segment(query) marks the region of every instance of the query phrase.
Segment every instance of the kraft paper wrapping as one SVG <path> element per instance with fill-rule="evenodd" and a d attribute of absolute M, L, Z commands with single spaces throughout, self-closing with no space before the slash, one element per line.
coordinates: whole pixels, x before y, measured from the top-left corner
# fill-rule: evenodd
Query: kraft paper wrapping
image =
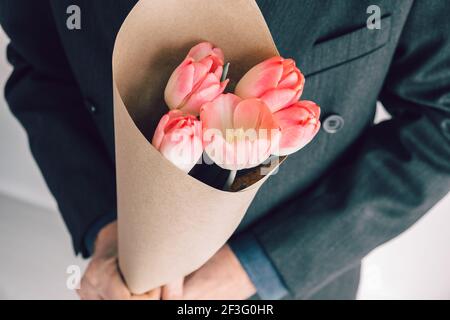
<path fill-rule="evenodd" d="M 117 36 L 113 57 L 113 79 L 118 209 L 119 266 L 132 293 L 140 294 L 195 271 L 220 249 L 236 229 L 259 188 L 268 176 L 261 179 L 246 189 L 238 192 L 227 192 L 215 189 L 189 176 L 168 162 L 149 142 L 160 118 L 168 110 L 163 101 L 163 91 L 172 72 L 183 59 L 191 47 L 201 41 L 208 41 L 223 49 L 226 61 L 231 63 L 229 77 L 235 81 L 254 65 L 268 58 L 278 54 L 267 26 L 257 4 L 252 0 L 142 0 L 137 3 L 124 22 Z"/>

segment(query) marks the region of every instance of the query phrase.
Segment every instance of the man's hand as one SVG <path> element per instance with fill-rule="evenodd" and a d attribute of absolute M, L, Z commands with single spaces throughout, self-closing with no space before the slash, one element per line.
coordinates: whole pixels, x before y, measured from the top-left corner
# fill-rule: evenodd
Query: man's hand
<path fill-rule="evenodd" d="M 77 292 L 82 300 L 106 299 L 111 300 L 131 299 L 135 300 L 206 299 L 246 299 L 255 293 L 255 289 L 251 281 L 228 245 L 221 248 L 207 263 L 184 279 L 180 279 L 160 288 L 155 289 L 143 295 L 133 295 L 129 290 L 124 282 L 118 266 L 117 243 L 117 223 L 113 222 L 104 227 L 98 234 L 93 255 L 81 281 L 80 288 Z"/>
<path fill-rule="evenodd" d="M 227 300 L 236 299 L 247 299 L 255 293 L 256 289 L 238 260 L 229 246 L 225 245 L 202 267 L 185 278 L 183 299 Z"/>
<path fill-rule="evenodd" d="M 162 294 L 166 297 L 180 297 L 182 282 L 176 282 L 163 288 L 159 288 L 142 295 L 132 295 L 124 282 L 119 270 L 118 264 L 117 247 L 117 223 L 113 222 L 104 227 L 99 233 L 96 240 L 94 253 L 81 281 L 78 293 L 81 299 L 109 299 L 116 300 L 120 299 L 153 300 L 160 299 Z"/>

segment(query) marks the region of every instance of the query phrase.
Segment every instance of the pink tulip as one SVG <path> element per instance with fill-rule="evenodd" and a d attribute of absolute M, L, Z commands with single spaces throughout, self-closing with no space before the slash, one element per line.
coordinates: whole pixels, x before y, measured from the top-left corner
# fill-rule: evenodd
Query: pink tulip
<path fill-rule="evenodd" d="M 254 167 L 259 165 L 269 157 L 279 140 L 280 130 L 271 112 L 264 102 L 258 99 L 248 99 L 244 100 L 233 94 L 222 94 L 214 100 L 204 105 L 201 110 L 200 117 L 203 125 L 205 153 L 219 166 L 225 169 L 232 170 L 236 170 Z"/>
<path fill-rule="evenodd" d="M 200 158 L 203 152 L 202 137 L 202 129 L 201 122 L 195 117 L 191 115 L 184 115 L 182 111 L 178 110 L 172 110 L 161 118 L 156 130 L 151 144 L 167 159 L 180 169 L 187 173 L 191 170 Z"/>
<path fill-rule="evenodd" d="M 308 101 L 300 101 L 288 107 L 274 113 L 274 117 L 281 129 L 281 137 L 279 145 L 279 150 L 274 151 L 273 153 L 280 156 L 294 153 L 302 148 L 311 141 L 320 129 L 320 123 L 319 119 L 320 115 L 320 107 L 312 101 Z"/>
<path fill-rule="evenodd" d="M 214 46 L 206 41 L 195 46 L 191 49 L 183 62 L 175 69 L 168 82 L 164 93 L 166 102 L 170 109 L 179 109 L 188 114 L 198 116 L 201 106 L 205 103 L 211 101 L 223 92 L 229 80 L 220 81 L 223 70 L 224 57 L 221 49 L 213 47 Z"/>
<path fill-rule="evenodd" d="M 265 61 L 255 66 L 247 72 L 239 82 L 236 87 L 235 93 L 243 99 L 252 98 L 259 98 L 267 104 L 273 113 L 298 101 L 303 90 L 305 79 L 303 75 L 296 66 L 294 60 L 290 59 L 286 59 L 276 56 Z"/>

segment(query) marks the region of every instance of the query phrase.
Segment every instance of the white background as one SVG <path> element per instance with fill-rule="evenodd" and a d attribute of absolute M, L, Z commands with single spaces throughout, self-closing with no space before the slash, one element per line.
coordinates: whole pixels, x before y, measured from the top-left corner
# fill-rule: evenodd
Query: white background
<path fill-rule="evenodd" d="M 29 151 L 24 131 L 10 113 L 2 96 L 0 100 L 0 299 L 70 299 L 76 297 L 73 291 L 66 289 L 67 266 L 74 264 L 84 268 L 86 262 L 74 257 L 68 234 L 58 213 L 55 204 Z M 448 196 L 407 232 L 374 251 L 364 260 L 361 284 L 359 294 L 359 299 L 450 299 L 450 196 Z M 5 59 L 5 48 L 7 40 L 0 28 L 0 90 L 3 91 L 3 86 L 11 70 Z"/>

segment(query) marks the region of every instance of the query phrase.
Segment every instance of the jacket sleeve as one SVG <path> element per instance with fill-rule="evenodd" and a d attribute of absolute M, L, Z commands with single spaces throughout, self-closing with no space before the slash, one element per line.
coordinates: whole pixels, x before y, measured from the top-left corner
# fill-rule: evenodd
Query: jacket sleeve
<path fill-rule="evenodd" d="M 272 261 L 293 296 L 300 298 L 306 298 L 360 261 L 371 250 L 401 233 L 413 224 L 450 190 L 450 21 L 447 16 L 450 9 L 448 0 L 432 2 L 416 1 L 411 11 L 401 37 L 393 63 L 381 94 L 380 99 L 393 118 L 368 129 L 355 147 L 348 151 L 348 156 L 329 171 L 327 175 L 305 194 L 287 203 L 257 223 L 249 232 L 254 235 Z"/>
<path fill-rule="evenodd" d="M 82 252 L 84 256 L 88 254 L 84 245 L 83 237 L 90 225 L 104 215 L 116 211 L 115 186 L 115 178 L 113 162 L 109 157 L 92 118 L 86 107 L 81 93 L 75 81 L 59 40 L 48 1 L 5 0 L 0 3 L 0 23 L 11 40 L 7 50 L 7 56 L 14 69 L 5 87 L 5 95 L 11 111 L 24 127 L 27 133 L 32 153 L 40 168 L 50 190 L 55 197 L 65 222 L 71 234 L 76 253 Z"/>

